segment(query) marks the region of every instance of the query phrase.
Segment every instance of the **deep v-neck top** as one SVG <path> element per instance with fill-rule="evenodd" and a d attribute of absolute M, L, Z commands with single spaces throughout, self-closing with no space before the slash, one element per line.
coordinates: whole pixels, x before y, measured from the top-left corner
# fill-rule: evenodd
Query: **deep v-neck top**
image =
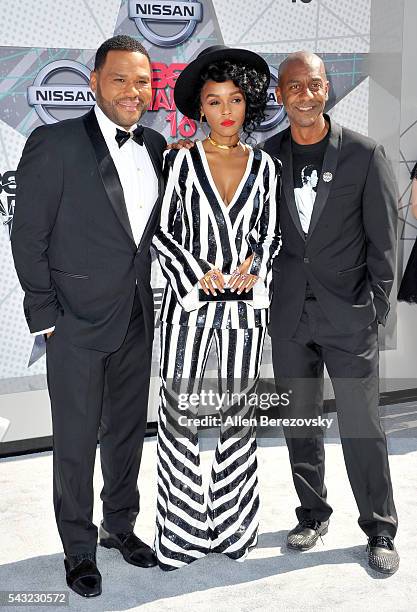
<path fill-rule="evenodd" d="M 239 301 L 204 304 L 195 311 L 187 312 L 181 307 L 181 301 L 198 283 L 205 273 L 216 266 L 225 274 L 231 274 L 247 257 L 254 254 L 251 272 L 258 275 L 269 287 L 272 258 L 279 244 L 276 225 L 277 213 L 276 190 L 280 172 L 273 159 L 261 149 L 251 149 L 245 171 L 230 204 L 226 205 L 221 198 L 215 183 L 201 141 L 191 149 L 171 150 L 165 156 L 166 189 L 161 212 L 161 225 L 154 240 L 163 272 L 168 281 L 161 309 L 161 321 L 189 326 L 210 326 L 216 328 L 250 328 L 266 325 L 267 309 L 255 309 L 250 305 Z"/>
<path fill-rule="evenodd" d="M 253 149 L 249 146 L 249 153 L 244 172 L 231 200 L 229 204 L 226 204 L 220 195 L 220 193 L 213 176 L 207 156 L 202 141 L 197 141 L 196 145 L 197 145 L 200 155 L 203 164 L 214 194 L 220 203 L 224 205 L 227 209 L 231 208 L 239 196 L 240 192 L 241 192 L 250 172 L 253 155 Z M 225 167 L 226 169 L 226 162 Z"/>

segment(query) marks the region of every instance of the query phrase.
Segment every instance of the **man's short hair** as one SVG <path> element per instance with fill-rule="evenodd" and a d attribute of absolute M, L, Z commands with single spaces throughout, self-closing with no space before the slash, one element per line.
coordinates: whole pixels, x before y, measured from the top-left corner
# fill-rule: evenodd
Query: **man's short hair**
<path fill-rule="evenodd" d="M 108 52 L 114 50 L 138 52 L 146 56 L 151 65 L 151 60 L 148 52 L 140 42 L 133 38 L 127 35 L 118 35 L 104 41 L 97 51 L 95 58 L 94 70 L 97 71 L 104 65 Z"/>

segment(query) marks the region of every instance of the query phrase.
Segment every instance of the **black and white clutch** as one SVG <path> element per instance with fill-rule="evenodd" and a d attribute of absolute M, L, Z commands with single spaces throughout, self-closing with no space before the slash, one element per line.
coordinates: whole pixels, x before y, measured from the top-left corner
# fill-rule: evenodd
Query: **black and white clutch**
<path fill-rule="evenodd" d="M 207 294 L 201 289 L 199 284 L 193 287 L 193 289 L 183 298 L 182 303 L 183 308 L 188 312 L 198 309 L 207 303 L 218 302 L 242 302 L 250 304 L 253 308 L 258 309 L 268 308 L 270 303 L 268 290 L 263 280 L 259 279 L 248 293 L 244 292 L 239 295 L 236 291 L 233 291 L 228 287 L 231 277 L 230 275 L 224 275 L 225 284 L 224 293 L 217 291 L 217 295 Z"/>

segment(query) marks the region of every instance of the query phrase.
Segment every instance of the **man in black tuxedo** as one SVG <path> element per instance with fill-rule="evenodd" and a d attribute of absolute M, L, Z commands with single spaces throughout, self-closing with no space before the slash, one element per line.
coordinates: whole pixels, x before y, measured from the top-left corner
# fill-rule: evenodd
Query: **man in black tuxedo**
<path fill-rule="evenodd" d="M 90 85 L 96 96 L 96 106 L 84 116 L 36 129 L 28 139 L 18 168 L 16 206 L 11 240 L 16 269 L 25 294 L 24 311 L 32 334 L 44 333 L 46 337 L 48 384 L 52 410 L 54 455 L 54 502 L 56 518 L 65 553 L 67 584 L 80 595 L 89 597 L 101 594 L 101 577 L 96 565 L 97 527 L 92 523 L 93 501 L 93 472 L 98 431 L 104 486 L 102 491 L 103 515 L 99 536 L 101 546 L 119 549 L 127 562 L 144 568 L 156 565 L 153 550 L 134 535 L 133 530 L 139 507 L 138 476 L 146 423 L 154 322 L 153 296 L 150 284 L 151 265 L 150 243 L 158 221 L 163 185 L 161 170 L 165 139 L 156 131 L 136 124 L 149 106 L 152 94 L 150 58 L 142 45 L 129 36 L 116 36 L 104 42 L 97 52 Z"/>
<path fill-rule="evenodd" d="M 397 527 L 397 517 L 393 499 L 385 435 L 381 427 L 378 404 L 378 324 L 385 325 L 389 309 L 389 295 L 393 282 L 395 265 L 397 205 L 395 182 L 382 146 L 363 136 L 340 126 L 323 113 L 329 88 L 323 61 L 314 54 L 299 52 L 290 55 L 281 65 L 277 90 L 278 100 L 285 106 L 290 123 L 289 128 L 267 140 L 263 146 L 266 151 L 280 159 L 283 165 L 283 189 L 280 213 L 282 247 L 273 265 L 273 297 L 270 321 L 274 371 L 277 383 L 293 390 L 292 401 L 285 416 L 311 418 L 323 414 L 323 368 L 325 363 L 333 384 L 344 456 L 350 482 L 360 512 L 359 525 L 368 537 L 368 558 L 370 567 L 391 575 L 399 566 L 399 557 L 393 542 Z M 287 535 L 287 546 L 293 549 L 305 550 L 314 546 L 320 536 L 327 532 L 331 508 L 325 498 L 323 433 L 322 428 L 305 426 L 295 431 L 285 430 L 295 487 L 301 504 L 296 510 L 298 525 Z"/>

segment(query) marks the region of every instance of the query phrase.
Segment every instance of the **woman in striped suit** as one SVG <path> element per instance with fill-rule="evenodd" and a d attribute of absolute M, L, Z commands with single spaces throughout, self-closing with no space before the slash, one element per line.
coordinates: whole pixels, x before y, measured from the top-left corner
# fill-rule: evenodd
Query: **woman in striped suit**
<path fill-rule="evenodd" d="M 259 506 L 254 416 L 254 406 L 244 401 L 237 401 L 236 393 L 252 397 L 258 379 L 268 314 L 272 259 L 279 246 L 276 193 L 280 178 L 280 164 L 263 152 L 241 143 L 239 133 L 242 128 L 247 138 L 264 117 L 269 79 L 269 67 L 259 55 L 248 51 L 216 46 L 205 50 L 183 71 L 177 81 L 174 94 L 177 108 L 189 117 L 207 121 L 211 131 L 208 138 L 192 147 L 167 152 L 165 160 L 167 182 L 160 225 L 153 242 L 167 283 L 161 310 L 161 382 L 158 441 L 158 493 L 155 546 L 159 566 L 165 570 L 175 569 L 212 552 L 223 553 L 236 560 L 243 560 L 257 539 Z M 214 340 L 217 352 L 220 393 L 225 394 L 215 407 L 213 423 L 220 421 L 220 431 L 207 493 L 204 489 L 200 463 L 196 397 L 202 397 L 203 378 L 209 350 Z"/>

